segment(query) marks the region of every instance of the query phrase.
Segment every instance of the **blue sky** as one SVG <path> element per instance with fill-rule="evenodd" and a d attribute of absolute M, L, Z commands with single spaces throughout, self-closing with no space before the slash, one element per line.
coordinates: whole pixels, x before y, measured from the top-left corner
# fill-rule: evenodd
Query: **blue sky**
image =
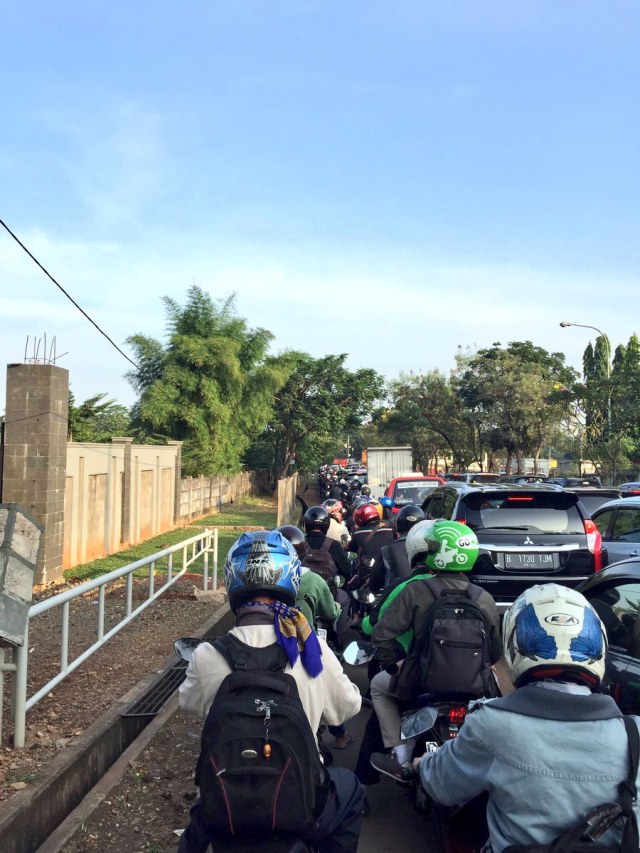
<path fill-rule="evenodd" d="M 559 0 L 395 0 L 228 0 L 109 2 L 34 0 L 3 6 L 0 46 L 2 129 L 0 136 L 0 216 L 119 347 L 135 332 L 164 338 L 163 294 L 182 302 L 193 281 L 217 298 L 236 290 L 239 314 L 275 333 L 274 351 L 295 347 L 317 355 L 347 351 L 351 369 L 370 365 L 391 379 L 403 370 L 451 369 L 458 345 L 471 348 L 528 339 L 552 351 L 561 350 L 576 368 L 592 331 L 559 327 L 560 319 L 594 325 L 608 333 L 614 346 L 640 330 L 635 307 L 640 280 L 639 42 L 640 8 L 635 1 Z M 53 338 L 78 400 L 100 392 L 129 405 L 135 398 L 123 375 L 130 367 L 0 228 L 0 365 L 23 360 L 27 338 Z"/>

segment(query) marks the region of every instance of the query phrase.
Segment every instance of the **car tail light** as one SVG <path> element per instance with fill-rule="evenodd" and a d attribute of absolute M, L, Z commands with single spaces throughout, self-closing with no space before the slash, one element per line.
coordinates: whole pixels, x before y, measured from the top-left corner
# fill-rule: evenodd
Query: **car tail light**
<path fill-rule="evenodd" d="M 456 518 L 455 520 L 457 523 L 466 524 L 466 518 L 464 517 L 458 517 L 460 518 Z"/>
<path fill-rule="evenodd" d="M 510 496 L 506 499 L 508 503 L 523 502 L 534 502 L 534 496 Z"/>
<path fill-rule="evenodd" d="M 598 572 L 603 568 L 602 551 L 602 537 L 594 521 L 590 519 L 584 519 L 584 528 L 587 540 L 587 544 L 590 552 L 594 555 L 594 571 Z"/>

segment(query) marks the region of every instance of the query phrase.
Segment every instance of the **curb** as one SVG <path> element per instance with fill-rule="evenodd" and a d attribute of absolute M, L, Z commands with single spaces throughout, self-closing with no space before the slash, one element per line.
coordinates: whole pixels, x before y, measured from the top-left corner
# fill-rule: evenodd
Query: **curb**
<path fill-rule="evenodd" d="M 153 720 L 122 754 L 84 798 L 80 803 L 37 850 L 36 853 L 60 853 L 95 810 L 108 796 L 124 775 L 130 763 L 136 759 L 164 726 L 171 720 L 179 706 L 178 697 L 175 693 L 169 701 Z"/>
<path fill-rule="evenodd" d="M 110 708 L 73 743 L 54 758 L 44 770 L 47 777 L 32 787 L 15 795 L 0 812 L 0 834 L 2 853 L 33 853 L 40 850 L 55 853 L 60 850 L 77 829 L 83 818 L 72 819 L 81 809 L 85 819 L 120 779 L 129 761 L 135 758 L 177 710 L 177 694 L 173 695 L 152 719 L 122 717 L 120 713 L 134 702 L 143 698 L 157 680 L 157 673 L 146 676 Z M 216 636 L 227 631 L 233 618 L 230 608 L 225 604 L 194 632 L 195 636 Z M 171 654 L 165 665 L 165 672 L 175 665 L 175 656 Z"/>

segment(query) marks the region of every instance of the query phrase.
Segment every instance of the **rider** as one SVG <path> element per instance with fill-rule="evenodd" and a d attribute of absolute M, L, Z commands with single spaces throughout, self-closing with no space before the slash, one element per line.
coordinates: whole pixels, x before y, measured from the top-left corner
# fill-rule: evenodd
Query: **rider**
<path fill-rule="evenodd" d="M 341 611 L 340 605 L 336 602 L 329 586 L 325 580 L 318 574 L 305 567 L 305 558 L 308 552 L 308 546 L 303 531 L 293 525 L 284 525 L 276 529 L 293 545 L 300 560 L 301 566 L 300 582 L 296 598 L 295 606 L 299 608 L 311 626 L 317 628 L 317 619 L 333 624 L 340 615 Z"/>
<path fill-rule="evenodd" d="M 340 602 L 336 601 L 331 589 L 325 579 L 305 566 L 305 558 L 308 552 L 308 547 L 303 531 L 293 525 L 284 525 L 276 529 L 293 545 L 301 563 L 301 577 L 295 604 L 302 612 L 309 623 L 317 630 L 319 620 L 328 626 L 329 640 L 333 636 L 335 645 L 339 646 L 348 618 L 348 598 L 343 590 L 336 590 L 336 594 L 340 597 Z M 338 749 L 344 749 L 353 742 L 353 737 L 343 724 L 338 725 L 328 725 L 328 729 L 335 739 L 334 746 Z"/>
<path fill-rule="evenodd" d="M 375 592 L 381 590 L 384 585 L 384 568 L 381 555 L 382 547 L 392 544 L 394 537 L 393 530 L 381 520 L 382 505 L 375 503 L 363 503 L 353 512 L 353 520 L 355 527 L 349 548 L 357 554 L 358 572 L 359 577 L 358 587 L 368 580 L 370 591 Z"/>
<path fill-rule="evenodd" d="M 300 580 L 300 562 L 293 547 L 279 531 L 244 532 L 229 551 L 225 564 L 225 583 L 230 605 L 236 616 L 236 624 L 230 633 L 243 643 L 254 648 L 262 648 L 278 642 L 285 648 L 290 661 L 285 670 L 295 679 L 304 711 L 314 733 L 322 721 L 338 725 L 358 713 L 361 702 L 359 690 L 346 676 L 331 649 L 311 631 L 305 618 L 293 607 Z M 330 766 L 331 789 L 324 809 L 310 830 L 307 841 L 322 852 L 347 851 L 354 853 L 357 849 L 363 798 L 361 787 L 350 771 Z M 205 717 L 222 682 L 231 670 L 224 658 L 210 643 L 203 643 L 195 649 L 184 681 L 179 690 L 181 708 Z M 197 801 L 191 809 L 191 822 L 180 839 L 179 853 L 204 853 L 212 840 L 203 831 L 200 805 Z M 292 649 L 287 639 L 297 638 L 297 648 Z"/>
<path fill-rule="evenodd" d="M 605 629 L 591 604 L 575 590 L 551 583 L 529 587 L 515 602 L 504 616 L 503 634 L 507 666 L 516 689 L 512 695 L 481 704 L 467 718 L 456 739 L 415 762 L 428 795 L 445 806 L 464 803 L 484 792 L 488 792 L 487 816 L 491 851 L 499 853 L 512 845 L 532 845 L 526 850 L 543 850 L 536 845 L 549 845 L 599 804 L 620 802 L 640 820 L 640 806 L 628 778 L 630 766 L 628 740 L 622 716 L 612 697 L 595 692 L 604 676 L 607 642 Z M 618 820 L 593 844 L 593 850 L 638 850 L 638 835 L 632 821 L 627 822 L 625 844 L 620 848 L 622 829 Z M 631 717 L 631 725 L 640 724 L 639 717 Z M 591 844 L 582 843 L 579 850 L 591 849 Z"/>
<path fill-rule="evenodd" d="M 304 516 L 303 521 L 308 546 L 312 549 L 321 550 L 327 538 L 331 520 L 327 509 L 323 506 L 309 507 Z M 328 552 L 336 567 L 336 574 L 340 575 L 347 579 L 351 578 L 352 570 L 351 563 L 339 541 L 331 540 L 330 539 L 331 544 L 328 548 Z"/>
<path fill-rule="evenodd" d="M 385 572 L 384 587 L 388 586 L 400 578 L 408 578 L 411 574 L 411 568 L 407 553 L 406 544 L 407 535 L 413 526 L 424 519 L 424 513 L 418 505 L 409 504 L 401 508 L 396 518 L 395 528 L 397 537 L 392 543 L 383 547 L 381 553 L 382 560 Z"/>
<path fill-rule="evenodd" d="M 415 701 L 421 690 L 419 663 L 421 643 L 412 643 L 407 654 L 397 639 L 410 629 L 417 638 L 424 638 L 430 609 L 436 600 L 436 593 L 425 583 L 408 583 L 395 597 L 373 629 L 373 640 L 376 645 L 379 663 L 383 670 L 371 681 L 371 695 L 375 711 L 379 719 L 385 747 L 389 754 L 374 754 L 372 764 L 377 770 L 400 781 L 407 781 L 412 778 L 411 758 L 414 742 L 409 740 L 402 741 L 400 735 L 400 708 L 397 701 Z M 441 580 L 446 587 L 464 592 L 470 584 L 466 573 L 471 571 L 478 555 L 478 539 L 469 527 L 458 522 L 439 519 L 419 522 L 411 530 L 407 538 L 407 552 L 412 570 L 421 565 Z M 481 589 L 475 603 L 484 614 L 490 627 L 489 642 L 489 655 L 491 664 L 495 664 L 502 655 L 498 613 L 495 602 L 488 592 Z"/>
<path fill-rule="evenodd" d="M 343 522 L 344 508 L 342 501 L 330 498 L 323 502 L 322 506 L 326 509 L 330 517 L 330 523 L 327 532 L 327 537 L 339 542 L 344 549 L 350 540 L 350 534 L 346 526 Z"/>

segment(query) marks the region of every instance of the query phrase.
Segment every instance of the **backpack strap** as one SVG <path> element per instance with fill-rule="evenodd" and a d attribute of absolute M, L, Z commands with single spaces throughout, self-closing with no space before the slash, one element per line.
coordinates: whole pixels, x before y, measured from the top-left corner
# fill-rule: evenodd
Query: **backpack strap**
<path fill-rule="evenodd" d="M 622 717 L 628 739 L 629 757 L 629 774 L 626 780 L 619 785 L 619 801 L 622 808 L 622 813 L 626 818 L 622 839 L 622 853 L 634 853 L 640 848 L 638 825 L 633 805 L 637 798 L 637 789 L 636 784 L 640 755 L 640 737 L 636 723 L 628 716 Z"/>
<path fill-rule="evenodd" d="M 234 671 L 245 672 L 251 670 L 260 671 L 283 672 L 288 663 L 288 659 L 284 648 L 276 642 L 266 647 L 254 647 L 247 645 L 231 634 L 228 634 L 210 641 L 214 648 L 222 655 L 229 666 Z"/>
<path fill-rule="evenodd" d="M 324 541 L 319 549 L 314 549 L 316 550 L 324 552 L 329 552 L 329 551 L 334 540 L 331 540 L 328 536 L 327 538 L 326 536 Z"/>
<path fill-rule="evenodd" d="M 447 586 L 443 578 L 442 577 L 434 576 L 435 577 L 423 578 L 422 581 L 430 590 L 436 599 L 444 592 L 449 589 L 453 589 Z M 456 594 L 463 591 L 455 589 Z"/>

